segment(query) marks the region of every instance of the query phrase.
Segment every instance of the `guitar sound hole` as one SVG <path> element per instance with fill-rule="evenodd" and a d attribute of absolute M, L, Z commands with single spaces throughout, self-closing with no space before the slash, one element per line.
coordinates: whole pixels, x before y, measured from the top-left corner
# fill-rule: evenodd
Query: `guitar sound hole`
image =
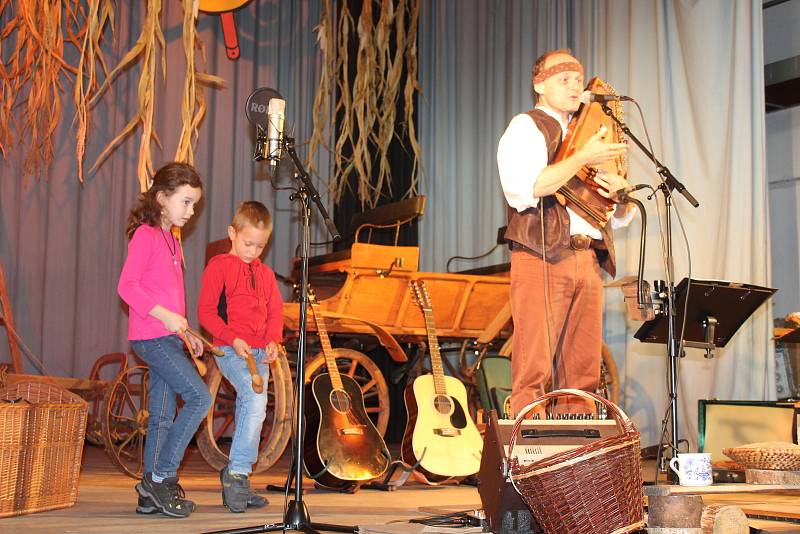
<path fill-rule="evenodd" d="M 443 395 L 436 395 L 434 398 L 434 407 L 437 412 L 443 415 L 448 415 L 453 412 L 453 407 L 452 402 L 449 396 Z"/>
<path fill-rule="evenodd" d="M 349 411 L 350 407 L 350 398 L 348 394 L 343 390 L 339 389 L 331 390 L 330 397 L 330 401 L 333 408 L 337 411 L 341 413 L 345 413 Z"/>

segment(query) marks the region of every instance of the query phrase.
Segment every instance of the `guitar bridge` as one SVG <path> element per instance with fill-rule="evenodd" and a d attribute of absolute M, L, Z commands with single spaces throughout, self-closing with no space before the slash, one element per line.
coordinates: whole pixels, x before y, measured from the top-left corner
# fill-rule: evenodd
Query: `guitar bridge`
<path fill-rule="evenodd" d="M 363 435 L 363 428 L 359 427 L 351 427 L 349 428 L 339 429 L 339 434 L 344 436 L 357 435 Z"/>
<path fill-rule="evenodd" d="M 434 430 L 434 434 L 445 437 L 455 437 L 461 435 L 461 431 L 459 429 L 451 428 L 438 428 Z"/>

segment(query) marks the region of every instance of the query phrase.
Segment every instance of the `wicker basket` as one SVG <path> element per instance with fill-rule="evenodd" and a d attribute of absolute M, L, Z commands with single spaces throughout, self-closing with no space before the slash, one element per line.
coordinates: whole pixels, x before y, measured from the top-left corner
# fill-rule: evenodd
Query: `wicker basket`
<path fill-rule="evenodd" d="M 732 448 L 724 448 L 723 453 L 748 469 L 773 470 L 783 470 L 787 471 L 800 470 L 800 445 L 784 442 L 764 442 L 745 445 Z"/>
<path fill-rule="evenodd" d="M 513 450 L 524 417 L 537 406 L 549 400 L 570 396 L 578 396 L 604 404 L 610 417 L 616 421 L 620 434 L 598 440 L 588 444 L 547 457 L 527 465 L 520 465 L 516 458 L 510 460 L 510 478 L 514 486 L 531 509 L 537 521 L 547 534 L 599 534 L 632 532 L 644 528 L 644 517 L 639 433 L 625 413 L 613 403 L 599 396 L 578 390 L 566 389 L 546 394 L 524 408 L 518 417 L 512 430 L 509 450 Z"/>
<path fill-rule="evenodd" d="M 56 385 L 35 381 L 17 382 L 0 393 L 0 518 L 72 506 L 77 499 L 78 479 L 82 456 L 87 415 L 87 403 L 78 396 Z"/>

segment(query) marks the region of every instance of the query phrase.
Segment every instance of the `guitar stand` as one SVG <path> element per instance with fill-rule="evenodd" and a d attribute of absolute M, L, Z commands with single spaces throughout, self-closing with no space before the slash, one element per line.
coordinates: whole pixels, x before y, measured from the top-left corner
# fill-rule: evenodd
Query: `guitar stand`
<path fill-rule="evenodd" d="M 458 478 L 452 477 L 439 481 L 433 481 L 427 478 L 425 474 L 417 469 L 413 466 L 401 460 L 396 460 L 392 462 L 388 471 L 382 482 L 372 482 L 360 486 L 365 489 L 375 489 L 385 491 L 394 491 L 399 487 L 405 485 L 412 476 L 416 482 L 431 486 L 457 485 L 461 482 Z M 391 480 L 399 468 L 403 473 L 395 480 Z"/>

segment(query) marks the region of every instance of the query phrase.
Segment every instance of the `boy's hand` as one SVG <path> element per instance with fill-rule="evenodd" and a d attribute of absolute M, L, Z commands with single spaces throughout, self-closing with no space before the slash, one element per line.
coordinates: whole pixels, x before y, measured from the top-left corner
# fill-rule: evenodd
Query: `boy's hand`
<path fill-rule="evenodd" d="M 246 359 L 251 352 L 251 347 L 243 340 L 239 338 L 236 338 L 233 343 L 233 348 L 237 355 L 241 358 Z"/>
<path fill-rule="evenodd" d="M 279 355 L 280 349 L 277 343 L 273 341 L 268 344 L 265 351 L 265 358 L 262 363 L 268 364 L 276 360 Z"/>

